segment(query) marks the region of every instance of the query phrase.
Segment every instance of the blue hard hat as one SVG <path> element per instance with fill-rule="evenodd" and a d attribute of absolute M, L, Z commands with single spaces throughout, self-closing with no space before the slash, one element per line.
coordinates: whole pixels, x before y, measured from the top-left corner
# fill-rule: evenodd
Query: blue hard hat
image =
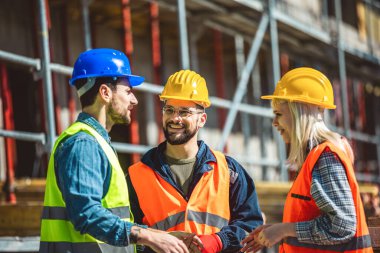
<path fill-rule="evenodd" d="M 114 49 L 104 48 L 100 48 L 98 49 L 92 49 L 84 52 L 80 54 L 74 65 L 72 77 L 69 81 L 71 85 L 74 85 L 75 81 L 82 78 L 110 77 L 126 77 L 128 80 L 131 86 L 135 86 L 139 85 L 144 81 L 144 77 L 132 75 L 129 61 L 126 55 L 122 52 Z"/>

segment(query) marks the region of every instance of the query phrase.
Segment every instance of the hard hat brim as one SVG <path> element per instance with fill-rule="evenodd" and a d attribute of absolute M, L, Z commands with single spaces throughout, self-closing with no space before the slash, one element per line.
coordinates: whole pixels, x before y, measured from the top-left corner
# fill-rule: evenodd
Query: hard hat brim
<path fill-rule="evenodd" d="M 129 75 L 128 78 L 129 82 L 131 86 L 137 86 L 143 83 L 145 79 L 144 77 L 133 75 Z"/>
<path fill-rule="evenodd" d="M 205 108 L 207 108 L 211 106 L 211 102 L 209 101 L 202 101 L 194 100 L 190 98 L 187 98 L 189 99 L 179 96 L 173 96 L 159 95 L 160 100 L 163 101 L 170 99 L 178 100 L 189 101 L 193 102 L 200 105 L 201 106 Z"/>
<path fill-rule="evenodd" d="M 128 80 L 131 86 L 137 86 L 144 82 L 145 78 L 140 76 L 132 75 L 121 75 L 119 76 L 109 76 L 112 77 L 126 77 Z M 95 77 L 93 78 L 106 77 L 108 76 L 91 75 L 88 75 L 86 76 L 78 76 L 69 80 L 70 85 L 72 85 L 74 86 L 76 80 L 83 78 L 88 78 Z"/>
<path fill-rule="evenodd" d="M 290 98 L 285 96 L 267 95 L 263 95 L 265 96 L 261 96 L 261 99 L 267 100 L 280 99 L 289 101 L 294 102 L 298 102 L 303 103 L 316 105 L 327 109 L 336 109 L 336 105 L 333 105 L 317 101 L 311 101 L 310 99 L 294 98 L 290 99 Z"/>

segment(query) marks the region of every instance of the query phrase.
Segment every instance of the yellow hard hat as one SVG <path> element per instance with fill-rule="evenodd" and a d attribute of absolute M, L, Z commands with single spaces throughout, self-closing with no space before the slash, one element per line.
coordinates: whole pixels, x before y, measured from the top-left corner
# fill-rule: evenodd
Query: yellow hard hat
<path fill-rule="evenodd" d="M 299 67 L 301 68 L 296 68 L 288 72 L 281 78 L 276 87 L 273 95 L 268 95 L 260 97 L 263 99 L 281 99 L 300 102 L 317 105 L 323 108 L 330 109 L 335 109 L 334 100 L 333 89 L 331 84 L 327 77 L 321 72 L 311 68 L 303 67 Z"/>
<path fill-rule="evenodd" d="M 174 99 L 192 101 L 206 108 L 210 106 L 211 104 L 208 97 L 208 91 L 205 79 L 201 76 L 195 72 L 190 70 L 180 70 L 169 77 L 162 92 L 160 96 L 160 100 Z"/>

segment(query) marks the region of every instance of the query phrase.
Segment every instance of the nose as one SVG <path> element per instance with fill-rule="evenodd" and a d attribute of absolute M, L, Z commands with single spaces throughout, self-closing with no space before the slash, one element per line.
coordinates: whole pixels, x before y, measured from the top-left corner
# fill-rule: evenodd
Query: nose
<path fill-rule="evenodd" d="M 273 119 L 272 124 L 272 126 L 277 127 L 278 125 L 278 121 L 276 115 Z"/>
<path fill-rule="evenodd" d="M 178 110 L 175 110 L 174 114 L 171 116 L 173 121 L 175 122 L 179 122 L 183 119 L 182 118 L 180 115 Z"/>
<path fill-rule="evenodd" d="M 131 104 L 136 105 L 138 104 L 138 101 L 135 95 L 132 93 L 132 95 Z"/>

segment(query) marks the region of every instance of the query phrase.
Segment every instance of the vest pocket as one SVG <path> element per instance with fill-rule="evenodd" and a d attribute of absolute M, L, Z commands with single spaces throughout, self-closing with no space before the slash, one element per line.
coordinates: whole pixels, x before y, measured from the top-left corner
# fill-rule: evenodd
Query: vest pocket
<path fill-rule="evenodd" d="M 304 200 L 306 201 L 310 201 L 311 199 L 311 197 L 306 196 L 293 193 L 291 193 L 291 197 Z"/>

